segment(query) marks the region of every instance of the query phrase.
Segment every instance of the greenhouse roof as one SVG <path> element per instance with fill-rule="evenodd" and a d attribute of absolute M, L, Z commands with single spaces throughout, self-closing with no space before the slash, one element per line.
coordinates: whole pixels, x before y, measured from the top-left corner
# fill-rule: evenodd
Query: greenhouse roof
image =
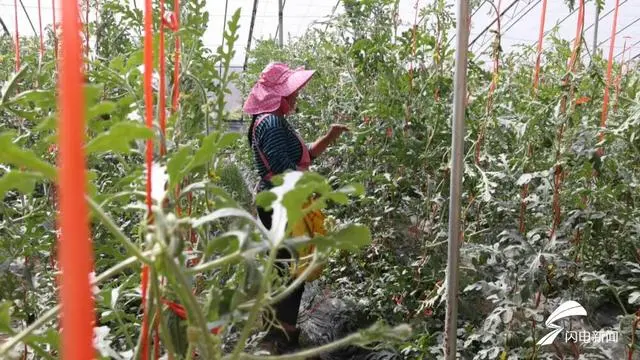
<path fill-rule="evenodd" d="M 501 12 L 508 8 L 502 19 L 502 45 L 505 52 L 519 44 L 533 44 L 537 42 L 539 25 L 542 6 L 542 0 L 501 0 Z M 285 40 L 302 35 L 315 22 L 322 21 L 332 14 L 338 2 L 337 0 L 284 0 L 284 24 Z M 634 56 L 640 53 L 640 4 L 634 0 L 620 0 L 620 10 L 616 43 L 616 54 L 620 58 L 624 44 L 624 37 L 629 35 L 628 46 L 635 45 L 631 51 Z M 278 0 L 258 0 L 252 45 L 258 40 L 276 37 L 278 26 Z M 575 37 L 577 12 L 571 12 L 563 0 L 552 0 L 548 2 L 546 25 L 547 31 L 559 23 L 558 30 L 561 37 L 571 40 Z M 233 65 L 241 67 L 244 62 L 254 0 L 229 0 L 227 18 L 237 9 L 241 9 L 239 38 Z M 207 7 L 210 13 L 211 24 L 207 34 L 207 46 L 216 47 L 220 45 L 225 11 L 225 0 L 208 2 Z M 605 6 L 602 12 L 598 33 L 599 48 L 603 50 L 608 49 L 612 23 L 615 0 L 605 0 Z M 496 18 L 492 6 L 486 2 L 473 16 L 470 40 L 475 38 Z M 400 0 L 399 10 L 401 20 L 407 28 L 413 24 L 416 0 Z M 585 20 L 585 39 L 590 48 L 593 41 L 595 13 L 595 6 L 590 1 L 587 5 Z M 486 31 L 475 43 L 471 49 L 475 53 L 485 51 L 489 47 L 491 36 Z M 417 3 L 422 7 L 433 0 L 418 0 Z M 455 5 L 455 0 L 446 0 L 451 6 Z M 340 5 L 334 12 L 339 13 L 343 10 Z"/>
<path fill-rule="evenodd" d="M 204 41 L 206 46 L 214 49 L 221 44 L 223 25 L 225 18 L 225 4 L 229 5 L 226 13 L 227 21 L 237 9 L 241 9 L 239 38 L 235 47 L 236 53 L 232 63 L 233 67 L 243 67 L 254 2 L 257 4 L 252 46 L 260 39 L 276 38 L 278 24 L 278 0 L 219 0 L 208 2 L 206 6 L 210 16 L 210 23 Z M 501 0 L 501 11 L 508 9 L 502 19 L 502 47 L 506 51 L 520 44 L 533 44 L 537 41 L 539 24 L 542 5 L 542 0 Z M 285 40 L 302 35 L 314 22 L 322 21 L 333 13 L 340 13 L 342 9 L 337 0 L 284 0 L 284 24 Z M 640 54 L 640 4 L 635 0 L 620 0 L 620 10 L 615 55 L 620 59 L 625 39 L 631 48 L 632 57 Z M 577 13 L 570 11 L 563 0 L 550 0 L 548 4 L 546 27 L 547 31 L 557 24 L 560 36 L 570 41 L 575 35 Z M 481 33 L 495 18 L 495 13 L 488 1 L 472 17 L 471 41 L 481 34 L 470 50 L 477 53 L 486 50 L 489 46 L 491 38 L 489 32 Z M 601 14 L 598 39 L 600 49 L 608 50 L 615 0 L 605 0 L 605 7 Z M 25 9 L 19 9 L 18 20 L 20 33 L 27 35 L 33 32 L 29 23 L 30 19 L 37 29 L 38 11 L 38 0 L 22 0 Z M 416 0 L 399 0 L 400 4 L 399 10 L 401 20 L 407 28 L 413 24 Z M 2 18 L 12 36 L 14 35 L 13 0 L 0 0 Z M 587 5 L 585 31 L 586 43 L 592 46 L 594 30 L 595 10 L 594 4 L 590 1 Z M 51 25 L 52 13 L 51 0 L 42 0 L 41 6 L 43 26 Z M 421 7 L 433 0 L 417 0 Z M 446 0 L 450 5 L 454 6 L 455 0 Z"/>

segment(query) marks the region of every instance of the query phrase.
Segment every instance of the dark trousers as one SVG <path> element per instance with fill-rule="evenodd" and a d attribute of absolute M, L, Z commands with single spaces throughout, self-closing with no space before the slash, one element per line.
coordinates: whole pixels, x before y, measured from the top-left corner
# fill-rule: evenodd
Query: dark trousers
<path fill-rule="evenodd" d="M 280 322 L 294 326 L 297 324 L 298 314 L 302 296 L 305 288 L 304 282 L 290 294 L 279 302 L 273 305 L 276 315 L 276 320 Z M 272 211 L 267 212 L 258 206 L 257 210 L 259 218 L 263 224 L 268 229 L 270 229 L 272 224 Z M 290 262 L 276 262 L 275 266 L 280 277 L 289 277 L 288 271 Z M 290 260 L 292 257 L 291 253 L 286 249 L 282 248 L 278 252 L 275 259 L 283 259 Z M 289 280 L 287 284 L 288 285 L 292 284 L 293 280 Z"/>

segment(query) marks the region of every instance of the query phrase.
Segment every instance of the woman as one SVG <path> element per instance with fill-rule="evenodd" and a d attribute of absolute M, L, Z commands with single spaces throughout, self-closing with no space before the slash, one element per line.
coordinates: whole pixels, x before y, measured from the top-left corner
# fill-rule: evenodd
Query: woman
<path fill-rule="evenodd" d="M 273 63 L 267 66 L 254 86 L 244 106 L 244 111 L 252 116 L 252 121 L 248 131 L 248 141 L 253 151 L 256 169 L 261 179 L 255 192 L 267 190 L 272 187 L 271 178 L 288 170 L 306 171 L 313 160 L 324 152 L 343 132 L 348 131 L 347 126 L 334 124 L 326 134 L 310 144 L 306 144 L 303 140 L 287 121 L 285 117 L 295 109 L 298 92 L 309 82 L 315 71 L 299 68 L 294 70 L 282 63 Z M 296 346 L 299 332 L 296 327 L 299 307 L 304 288 L 304 284 L 279 303 L 274 304 L 276 319 L 285 332 L 272 325 L 263 341 L 263 349 L 275 354 Z M 260 220 L 267 229 L 271 227 L 271 214 L 258 207 L 257 211 Z M 292 255 L 285 249 L 280 249 L 277 255 L 277 259 L 288 260 Z M 280 276 L 287 276 L 285 261 L 276 265 Z"/>

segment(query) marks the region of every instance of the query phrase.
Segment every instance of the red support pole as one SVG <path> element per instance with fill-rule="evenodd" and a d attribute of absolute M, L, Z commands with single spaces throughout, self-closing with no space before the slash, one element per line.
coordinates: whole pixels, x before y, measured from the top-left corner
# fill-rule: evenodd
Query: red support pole
<path fill-rule="evenodd" d="M 612 28 L 608 61 L 604 97 L 603 106 L 601 116 L 601 120 L 600 125 L 601 129 L 599 133 L 599 142 L 602 142 L 604 139 L 604 133 L 602 129 L 606 128 L 606 123 L 608 115 L 609 102 L 610 98 L 610 91 L 611 81 L 613 66 L 613 60 L 618 17 L 619 9 L 619 5 L 620 1 L 616 0 L 613 23 Z M 601 156 L 604 151 L 602 147 L 598 148 L 598 152 Z"/>
<path fill-rule="evenodd" d="M 89 228 L 88 208 L 86 202 L 86 162 L 84 150 L 85 114 L 81 50 L 81 43 L 79 35 L 78 9 L 76 0 L 62 0 L 62 33 L 64 45 L 60 65 L 59 105 L 60 109 L 59 136 L 60 151 L 59 155 L 59 182 L 60 226 L 61 232 L 59 248 L 59 257 L 62 273 L 60 297 L 62 305 L 61 315 L 62 335 L 62 357 L 66 360 L 83 360 L 96 358 L 93 345 L 94 307 L 94 300 L 91 288 L 89 275 L 93 270 L 93 259 Z"/>
<path fill-rule="evenodd" d="M 159 119 L 162 139 L 160 145 L 160 153 L 163 157 L 166 153 L 166 77 L 165 40 L 164 22 L 165 12 L 165 5 L 164 0 L 160 0 L 159 4 L 160 8 L 159 35 L 159 75 L 160 79 L 159 102 Z M 159 310 L 156 310 L 156 320 L 153 325 L 154 337 L 154 359 L 158 360 L 160 355 L 160 343 L 158 319 L 159 317 Z"/>
<path fill-rule="evenodd" d="M 620 64 L 620 69 L 616 77 L 615 84 L 615 90 L 616 90 L 614 106 L 614 112 L 617 112 L 618 108 L 622 77 L 623 75 L 623 71 L 625 67 L 625 60 L 627 49 L 627 41 L 630 37 L 625 35 L 624 39 L 622 58 Z M 628 50 L 631 51 L 631 49 Z"/>
<path fill-rule="evenodd" d="M 537 47 L 537 53 L 535 70 L 534 77 L 534 82 L 533 86 L 536 93 L 538 88 L 539 82 L 539 77 L 541 58 L 543 44 L 545 23 L 546 21 L 547 4 L 547 0 L 543 0 L 542 10 L 540 22 L 539 33 Z"/>
<path fill-rule="evenodd" d="M 146 124 L 149 129 L 153 130 L 153 101 L 152 86 L 153 64 L 153 24 L 152 19 L 153 13 L 152 0 L 145 0 L 144 27 L 144 90 L 145 112 Z M 143 316 L 141 333 L 142 359 L 148 359 L 149 351 L 148 347 L 149 313 L 146 305 L 149 271 L 148 265 L 144 265 L 142 271 L 141 281 Z M 146 166 L 147 170 L 146 183 L 146 195 L 147 215 L 150 223 L 153 218 L 152 209 L 152 199 L 151 195 L 152 183 L 153 142 L 153 139 L 148 139 L 146 143 Z"/>

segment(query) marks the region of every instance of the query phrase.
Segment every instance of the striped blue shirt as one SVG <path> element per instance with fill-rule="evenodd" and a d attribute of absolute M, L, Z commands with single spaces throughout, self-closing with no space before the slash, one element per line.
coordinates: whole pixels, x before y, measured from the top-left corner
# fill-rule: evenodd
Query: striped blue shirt
<path fill-rule="evenodd" d="M 268 171 L 258 151 L 258 147 L 265 156 L 274 175 L 281 174 L 288 170 L 295 170 L 302 157 L 302 148 L 294 130 L 284 117 L 271 114 L 264 118 L 255 129 L 255 135 L 252 146 L 255 165 L 261 179 L 258 191 L 269 189 L 273 186 L 269 181 L 264 180 L 268 173 Z M 309 145 L 305 144 L 309 149 Z M 260 119 L 261 115 L 256 121 Z"/>

